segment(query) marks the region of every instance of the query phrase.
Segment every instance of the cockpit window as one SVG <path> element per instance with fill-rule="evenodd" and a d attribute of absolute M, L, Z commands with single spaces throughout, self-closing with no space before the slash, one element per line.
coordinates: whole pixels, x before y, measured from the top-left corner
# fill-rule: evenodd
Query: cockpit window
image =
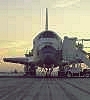
<path fill-rule="evenodd" d="M 39 37 L 39 39 L 42 38 L 57 38 L 57 36 L 54 32 L 50 31 L 45 31 L 41 33 Z"/>

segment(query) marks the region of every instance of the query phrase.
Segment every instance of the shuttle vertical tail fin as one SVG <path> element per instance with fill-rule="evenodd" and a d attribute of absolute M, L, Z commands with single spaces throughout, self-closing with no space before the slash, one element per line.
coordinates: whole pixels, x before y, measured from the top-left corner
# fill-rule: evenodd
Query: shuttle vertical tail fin
<path fill-rule="evenodd" d="M 48 8 L 46 8 L 46 22 L 45 29 L 47 32 L 48 28 Z"/>

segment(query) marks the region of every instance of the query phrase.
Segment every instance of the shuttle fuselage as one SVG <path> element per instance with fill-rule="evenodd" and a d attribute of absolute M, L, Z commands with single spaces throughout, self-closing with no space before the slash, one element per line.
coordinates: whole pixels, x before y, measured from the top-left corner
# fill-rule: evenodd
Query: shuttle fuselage
<path fill-rule="evenodd" d="M 38 36 L 37 35 L 33 41 L 33 54 L 35 61 L 37 61 L 41 67 L 42 65 L 43 67 L 43 64 L 47 66 L 45 67 L 50 67 L 52 65 L 56 66 L 60 63 L 60 59 L 62 59 L 61 56 L 62 58 L 61 54 L 62 44 L 62 40 L 61 39 L 55 32 L 47 30 L 48 31 L 45 31 L 41 32 Z"/>

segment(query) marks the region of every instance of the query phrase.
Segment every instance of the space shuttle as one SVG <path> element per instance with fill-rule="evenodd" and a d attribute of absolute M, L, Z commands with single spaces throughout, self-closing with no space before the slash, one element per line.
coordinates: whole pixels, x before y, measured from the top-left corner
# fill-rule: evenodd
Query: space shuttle
<path fill-rule="evenodd" d="M 70 65 L 70 64 L 83 62 L 83 60 L 81 60 L 81 58 L 77 52 L 76 42 L 77 38 L 70 38 L 66 36 L 65 35 L 63 42 L 62 40 L 58 34 L 53 31 L 48 29 L 48 10 L 46 7 L 46 19 L 45 30 L 39 33 L 33 40 L 33 47 L 32 52 L 30 52 L 27 54 L 25 54 L 25 57 L 3 58 L 4 62 L 8 62 L 21 64 L 25 65 L 24 72 L 25 70 L 25 75 L 34 75 L 35 77 L 36 73 L 36 69 L 39 67 L 46 69 L 47 69 L 47 73 L 50 69 L 50 71 L 54 70 L 52 69 L 59 66 L 59 69 L 61 69 L 64 67 L 62 66 Z"/>

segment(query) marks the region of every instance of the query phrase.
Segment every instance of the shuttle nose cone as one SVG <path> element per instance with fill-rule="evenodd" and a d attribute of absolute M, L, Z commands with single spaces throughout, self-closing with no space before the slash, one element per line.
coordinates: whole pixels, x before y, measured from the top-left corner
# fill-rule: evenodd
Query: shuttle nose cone
<path fill-rule="evenodd" d="M 55 59 L 56 61 L 55 56 L 54 54 L 46 54 L 42 56 L 44 57 L 42 58 L 44 63 L 46 64 L 50 64 L 55 63 Z"/>
<path fill-rule="evenodd" d="M 45 64 L 54 64 L 56 61 L 56 49 L 50 46 L 45 46 L 45 47 L 41 49 L 39 55 L 41 59 L 41 61 Z"/>

